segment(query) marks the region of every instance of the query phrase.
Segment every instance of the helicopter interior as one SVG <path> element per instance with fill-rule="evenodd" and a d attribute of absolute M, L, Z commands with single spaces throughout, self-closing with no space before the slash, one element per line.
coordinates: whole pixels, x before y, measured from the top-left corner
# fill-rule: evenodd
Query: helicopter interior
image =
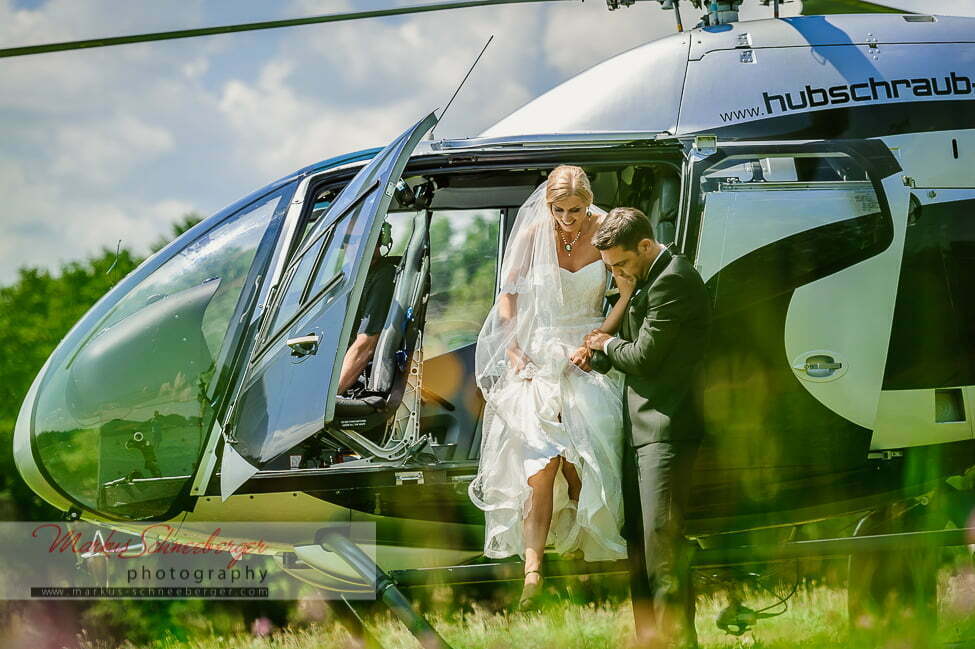
<path fill-rule="evenodd" d="M 493 302 L 499 262 L 520 205 L 545 177 L 551 165 L 514 171 L 504 169 L 460 172 L 440 171 L 411 175 L 409 168 L 397 187 L 386 221 L 391 225 L 393 243 L 385 256 L 396 266 L 395 285 L 386 321 L 362 384 L 353 396 L 337 395 L 333 427 L 297 445 L 264 468 L 269 472 L 321 469 L 341 470 L 381 463 L 418 461 L 457 464 L 476 463 L 480 448 L 479 420 L 483 402 L 473 377 L 474 345 L 482 323 Z M 587 166 L 598 205 L 607 209 L 617 205 L 636 205 L 651 217 L 658 239 L 667 244 L 674 240 L 681 180 L 676 161 L 663 160 L 634 164 Z M 315 205 L 302 232 L 327 212 L 330 199 L 342 188 L 338 183 L 315 189 Z"/>
<path fill-rule="evenodd" d="M 690 179 L 680 172 L 678 151 L 655 152 L 637 163 L 620 151 L 597 161 L 579 154 L 576 160 L 590 175 L 598 206 L 636 205 L 650 216 L 662 243 L 675 238 L 693 254 L 714 300 L 716 323 L 713 348 L 706 365 L 708 439 L 698 463 L 697 486 L 705 496 L 697 513 L 712 521 L 748 511 L 767 523 L 769 512 L 789 509 L 781 503 L 835 501 L 880 488 L 866 459 L 872 433 L 827 408 L 834 393 L 855 394 L 862 404 L 876 398 L 882 366 L 874 383 L 863 381 L 836 388 L 828 381 L 835 363 L 817 350 L 810 372 L 811 389 L 800 384 L 794 367 L 780 360 L 784 326 L 795 289 L 850 267 L 855 274 L 887 247 L 891 236 L 890 216 L 861 162 L 844 153 L 811 146 L 797 149 L 739 147 L 693 167 Z M 492 168 L 485 159 L 466 168 L 422 168 L 423 157 L 408 166 L 385 218 L 393 223 L 400 266 L 397 291 L 415 301 L 390 310 L 404 329 L 379 359 L 392 369 L 392 382 L 360 411 L 343 412 L 338 406 L 328 427 L 291 446 L 263 467 L 242 490 L 247 493 L 329 489 L 329 475 L 376 473 L 374 480 L 399 480 L 410 468 L 420 476 L 433 468 L 447 476 L 448 490 L 470 477 L 478 462 L 483 401 L 474 380 L 474 345 L 482 322 L 493 302 L 498 265 L 519 206 L 556 162 L 536 153 L 535 158 L 514 164 L 509 156 Z M 808 347 L 832 336 L 858 336 L 858 348 L 886 352 L 856 320 L 864 318 L 860 307 L 824 315 L 814 309 L 796 332 L 813 336 Z M 766 420 L 764 435 L 754 435 L 756 424 L 739 413 L 768 412 L 766 378 L 784 387 L 774 396 L 783 416 Z M 385 495 L 390 512 L 401 506 L 416 514 L 415 490 Z M 427 266 L 414 260 L 415 275 L 407 274 L 403 261 L 413 248 L 430 257 Z M 864 295 L 850 282 L 848 292 L 833 292 L 833 300 L 862 303 Z M 431 498 L 426 516 L 442 516 L 443 498 Z M 433 190 L 428 203 L 412 204 L 406 186 L 415 194 Z M 695 214 L 677 229 L 678 206 Z M 820 422 L 812 432 L 797 430 L 795 421 Z M 403 309 L 415 307 L 413 318 L 403 318 Z M 355 506 L 374 507 L 371 499 Z M 749 356 L 740 350 L 744 337 Z"/>

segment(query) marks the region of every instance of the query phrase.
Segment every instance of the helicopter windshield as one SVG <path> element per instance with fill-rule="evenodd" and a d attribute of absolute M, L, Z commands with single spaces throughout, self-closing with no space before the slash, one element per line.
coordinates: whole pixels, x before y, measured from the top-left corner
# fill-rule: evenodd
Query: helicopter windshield
<path fill-rule="evenodd" d="M 100 317 L 80 337 L 80 344 L 57 350 L 38 393 L 33 430 L 36 458 L 50 482 L 83 507 L 114 517 L 143 518 L 164 515 L 194 473 L 212 416 L 211 386 L 224 340 L 261 241 L 286 195 L 280 190 L 242 210 L 193 240 L 127 291 L 108 296 Z"/>

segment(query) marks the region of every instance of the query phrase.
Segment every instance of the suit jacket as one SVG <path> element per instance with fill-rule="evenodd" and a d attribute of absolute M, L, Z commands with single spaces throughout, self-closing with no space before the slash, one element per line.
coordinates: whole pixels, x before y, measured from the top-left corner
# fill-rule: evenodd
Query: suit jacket
<path fill-rule="evenodd" d="M 711 300 L 700 275 L 686 258 L 664 249 L 642 282 L 637 284 L 616 340 L 610 342 L 605 353 L 595 351 L 591 363 L 593 370 L 605 373 L 613 366 L 626 375 L 626 415 L 624 419 L 631 445 L 638 446 L 653 442 L 695 440 L 703 434 L 695 399 L 697 375 L 706 351 L 706 344 L 711 322 Z"/>

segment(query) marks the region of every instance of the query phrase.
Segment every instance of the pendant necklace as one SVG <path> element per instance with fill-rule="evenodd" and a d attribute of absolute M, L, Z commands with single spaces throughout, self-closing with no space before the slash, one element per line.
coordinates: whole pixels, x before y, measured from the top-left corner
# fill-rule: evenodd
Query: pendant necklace
<path fill-rule="evenodd" d="M 571 242 L 566 241 L 561 229 L 556 223 L 555 228 L 563 244 L 564 249 L 569 257 L 570 256 L 574 245 L 575 245 L 581 236 L 585 227 L 581 227 Z M 588 225 L 589 214 L 587 217 L 586 225 Z"/>

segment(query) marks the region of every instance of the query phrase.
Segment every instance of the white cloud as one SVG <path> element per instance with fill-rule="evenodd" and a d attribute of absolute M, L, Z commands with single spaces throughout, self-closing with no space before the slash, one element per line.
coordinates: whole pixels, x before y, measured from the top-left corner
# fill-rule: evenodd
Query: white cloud
<path fill-rule="evenodd" d="M 31 265 L 49 266 L 95 253 L 102 247 L 114 248 L 117 239 L 140 252 L 168 230 L 171 223 L 200 202 L 182 193 L 173 179 L 186 172 L 185 145 L 187 114 L 208 100 L 198 81 L 207 72 L 206 44 L 196 52 L 151 45 L 4 59 L 0 81 L 0 186 L 5 199 L 0 218 L 0 282 L 10 281 L 17 266 Z M 0 0 L 0 36 L 5 42 L 38 43 L 153 28 L 154 19 L 138 12 L 120 12 L 112 2 L 82 3 L 52 0 L 33 11 L 13 10 L 10 0 Z M 190 21 L 197 12 L 188 5 L 169 14 Z M 151 172 L 168 164 L 169 187 Z M 188 65 L 194 66 L 196 75 L 179 74 Z"/>
<path fill-rule="evenodd" d="M 545 65 L 539 37 L 543 12 L 531 7 L 500 7 L 429 14 L 414 19 L 370 20 L 295 30 L 283 43 L 276 56 L 262 65 L 260 75 L 248 82 L 235 78 L 223 86 L 219 106 L 235 132 L 234 143 L 241 156 L 247 151 L 263 151 L 254 162 L 274 176 L 338 153 L 384 144 L 428 111 L 443 108 L 489 35 L 496 34 L 495 41 L 458 97 L 437 136 L 472 135 L 530 99 L 534 68 Z"/>
<path fill-rule="evenodd" d="M 173 137 L 166 129 L 148 124 L 130 115 L 121 115 L 98 122 L 93 120 L 83 125 L 67 125 L 59 128 L 55 137 L 59 157 L 54 160 L 51 171 L 68 182 L 78 182 L 105 185 L 127 179 L 131 173 L 173 147 Z"/>
<path fill-rule="evenodd" d="M 209 60 L 204 57 L 198 57 L 182 66 L 182 74 L 188 79 L 194 80 L 198 79 L 209 70 Z"/>
<path fill-rule="evenodd" d="M 609 12 L 603 3 L 594 3 L 587 9 L 589 20 L 580 20 L 574 6 L 557 7 L 552 10 L 543 35 L 546 51 L 551 58 L 551 63 L 565 77 L 576 74 L 612 56 L 640 44 L 666 36 L 675 32 L 675 23 L 673 11 L 661 11 L 658 5 L 646 3 Z M 597 9 L 606 15 L 597 15 Z"/>
<path fill-rule="evenodd" d="M 61 263 L 97 254 L 103 248 L 114 249 L 117 241 L 141 254 L 148 253 L 148 246 L 162 234 L 168 234 L 170 225 L 184 214 L 195 210 L 195 206 L 185 201 L 170 200 L 141 204 L 116 203 L 106 200 L 78 201 L 69 186 L 49 185 L 43 178 L 29 179 L 16 164 L 0 161 L 0 195 L 7 197 L 0 209 L 0 220 L 5 236 L 0 237 L 0 277 L 12 278 L 18 267 L 26 265 L 56 266 Z"/>
<path fill-rule="evenodd" d="M 368 20 L 3 60 L 0 76 L 0 186 L 6 202 L 0 210 L 0 284 L 10 279 L 17 264 L 49 265 L 114 246 L 119 237 L 137 248 L 155 241 L 185 210 L 213 211 L 272 179 L 326 157 L 385 143 L 427 112 L 444 106 L 489 35 L 496 38 L 437 130 L 438 138 L 474 135 L 569 76 L 614 54 L 673 30 L 673 15 L 648 2 L 610 14 L 600 0 L 580 4 L 503 6 L 432 13 L 394 19 Z M 307 0 L 270 4 L 256 0 L 229 3 L 181 2 L 160 13 L 156 2 L 131 0 L 121 12 L 115 0 L 50 0 L 34 10 L 14 10 L 12 0 L 0 0 L 0 42 L 12 45 L 389 6 L 388 0 L 365 2 Z"/>

